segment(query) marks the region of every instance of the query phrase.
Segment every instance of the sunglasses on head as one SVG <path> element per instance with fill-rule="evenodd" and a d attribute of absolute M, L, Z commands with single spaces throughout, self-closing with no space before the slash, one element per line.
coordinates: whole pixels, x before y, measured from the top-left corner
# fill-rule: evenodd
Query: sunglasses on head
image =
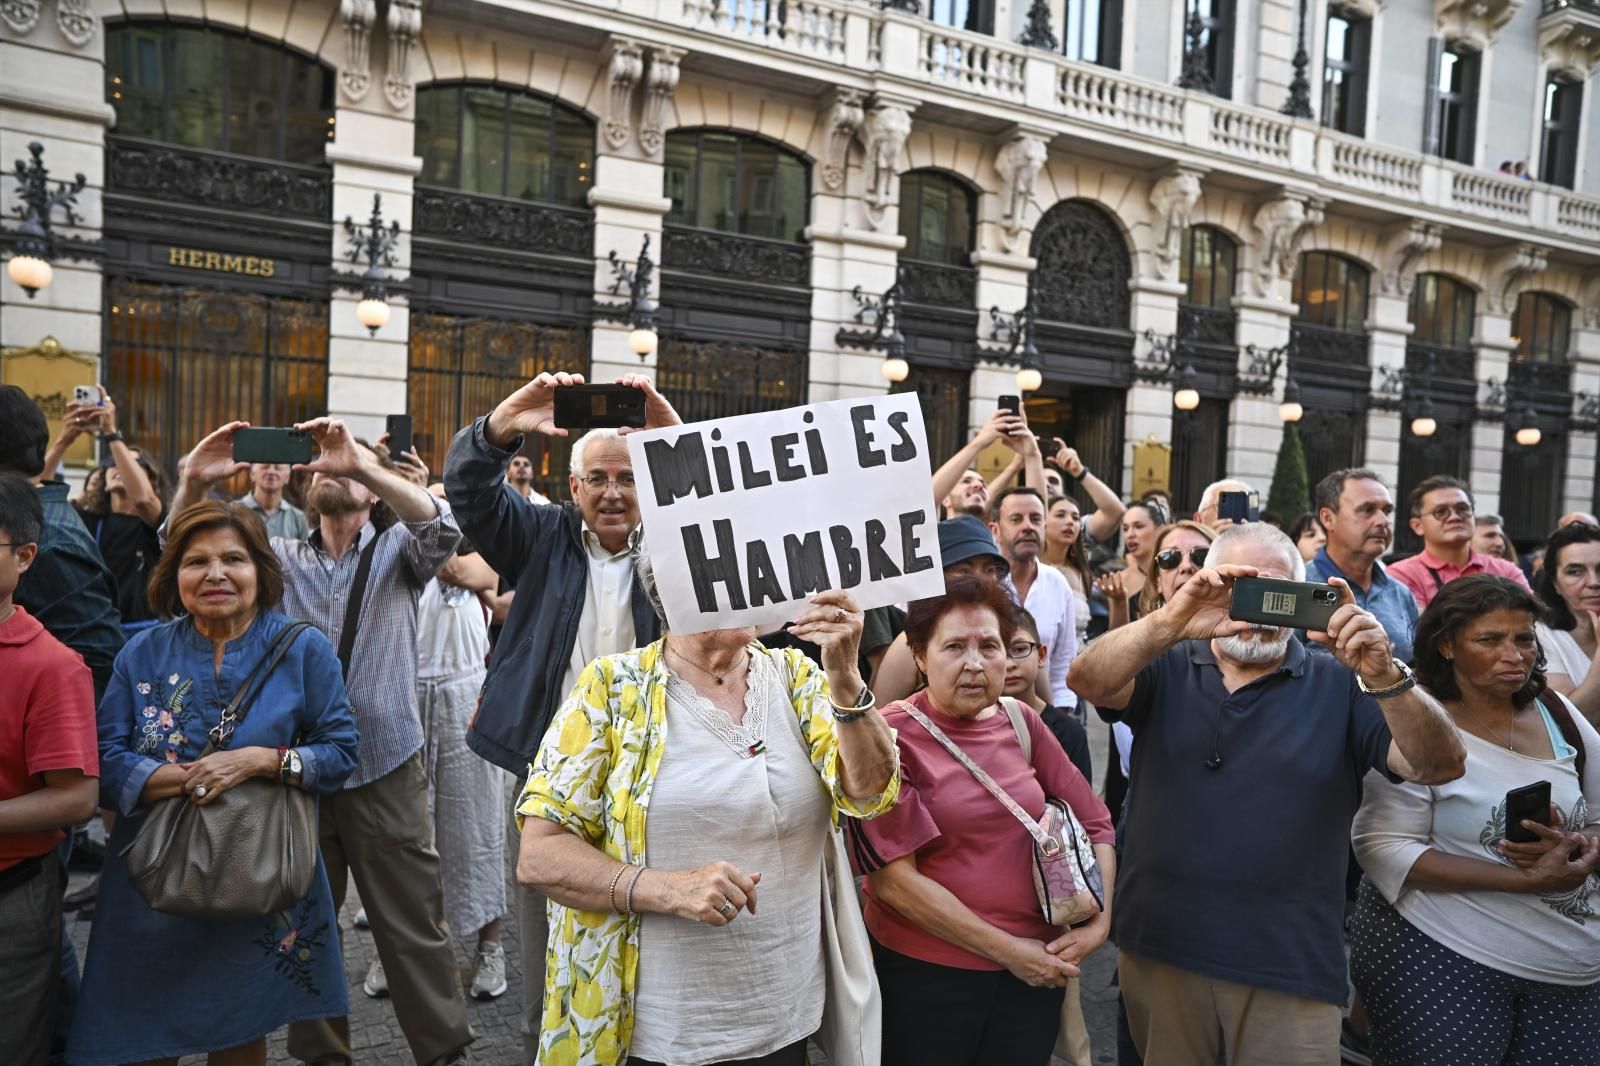
<path fill-rule="evenodd" d="M 1184 553 L 1181 549 L 1166 549 L 1156 554 L 1155 561 L 1158 567 L 1163 570 L 1175 570 L 1182 564 Z M 1206 557 L 1210 550 L 1209 546 L 1191 548 L 1188 552 L 1188 556 L 1192 564 L 1197 568 L 1204 568 Z"/>

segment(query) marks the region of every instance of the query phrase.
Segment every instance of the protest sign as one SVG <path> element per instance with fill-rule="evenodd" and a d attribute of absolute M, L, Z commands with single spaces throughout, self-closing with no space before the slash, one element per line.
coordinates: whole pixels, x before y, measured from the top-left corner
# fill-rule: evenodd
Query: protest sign
<path fill-rule="evenodd" d="M 832 588 L 847 589 L 862 609 L 942 594 L 943 580 L 928 452 L 921 411 L 914 393 L 836 401 L 629 434 L 627 438 L 637 485 L 643 528 L 671 632 L 684 633 L 751 625 L 767 631 L 804 613 L 809 595 Z"/>

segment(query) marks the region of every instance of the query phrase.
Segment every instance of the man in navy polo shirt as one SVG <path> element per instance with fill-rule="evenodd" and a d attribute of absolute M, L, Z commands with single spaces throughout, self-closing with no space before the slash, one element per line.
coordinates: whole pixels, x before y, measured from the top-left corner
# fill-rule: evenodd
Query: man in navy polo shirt
<path fill-rule="evenodd" d="M 1256 523 L 1226 529 L 1213 544 L 1207 564 L 1165 607 L 1090 644 L 1073 663 L 1069 683 L 1107 719 L 1128 721 L 1136 735 L 1114 920 L 1121 986 L 1135 1043 L 1147 1063 L 1212 1064 L 1224 1055 L 1230 1066 L 1328 1066 L 1336 1061 L 1347 972 L 1342 947 L 1343 885 L 1350 827 L 1365 772 L 1375 768 L 1397 779 L 1436 785 L 1463 774 L 1466 752 L 1449 717 L 1392 655 L 1390 641 L 1376 617 L 1357 606 L 1347 584 L 1336 578 L 1344 601 L 1316 642 L 1331 645 L 1332 656 L 1310 656 L 1292 631 L 1228 619 L 1232 581 L 1255 575 L 1301 580 L 1305 569 L 1292 540 L 1272 526 Z"/>
<path fill-rule="evenodd" d="M 1326 582 L 1339 577 L 1348 584 L 1358 606 L 1375 615 L 1394 645 L 1393 656 L 1408 663 L 1412 657 L 1412 635 L 1418 615 L 1416 600 L 1407 587 L 1389 575 L 1379 558 L 1389 550 L 1393 535 L 1394 500 L 1378 474 L 1370 469 L 1348 468 L 1334 471 L 1319 482 L 1315 492 L 1318 519 L 1327 534 L 1327 542 L 1306 566 L 1307 580 Z M 1327 654 L 1326 645 L 1312 644 L 1307 650 L 1315 654 Z"/>

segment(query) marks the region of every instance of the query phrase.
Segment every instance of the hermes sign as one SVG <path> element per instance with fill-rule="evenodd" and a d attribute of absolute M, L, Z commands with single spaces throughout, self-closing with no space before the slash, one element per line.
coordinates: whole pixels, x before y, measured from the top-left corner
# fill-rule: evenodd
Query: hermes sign
<path fill-rule="evenodd" d="M 185 268 L 246 275 L 258 277 L 273 277 L 276 273 L 276 261 L 272 258 L 225 253 L 188 248 L 172 247 L 168 251 L 168 265 Z"/>

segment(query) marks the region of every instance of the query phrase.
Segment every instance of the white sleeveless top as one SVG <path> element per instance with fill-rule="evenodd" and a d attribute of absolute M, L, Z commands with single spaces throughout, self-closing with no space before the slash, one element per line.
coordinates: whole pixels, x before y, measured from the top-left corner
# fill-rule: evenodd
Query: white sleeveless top
<path fill-rule="evenodd" d="M 677 1066 L 688 1066 L 764 1056 L 811 1035 L 820 1025 L 826 989 L 821 926 L 823 850 L 831 830 L 831 800 L 811 762 L 774 656 L 753 655 L 744 722 L 739 726 L 675 675 L 668 684 L 664 751 L 646 814 L 646 855 L 650 867 L 681 872 L 725 859 L 747 874 L 761 873 L 755 915 L 743 909 L 730 925 L 715 927 L 669 915 L 648 913 L 642 917 L 634 1030 L 629 1055 Z M 751 756 L 750 748 L 764 743 L 765 749 Z"/>
<path fill-rule="evenodd" d="M 419 599 L 417 621 L 418 679 L 451 677 L 485 670 L 489 646 L 488 626 L 481 603 L 472 592 L 442 583 L 437 577 L 427 583 Z"/>

